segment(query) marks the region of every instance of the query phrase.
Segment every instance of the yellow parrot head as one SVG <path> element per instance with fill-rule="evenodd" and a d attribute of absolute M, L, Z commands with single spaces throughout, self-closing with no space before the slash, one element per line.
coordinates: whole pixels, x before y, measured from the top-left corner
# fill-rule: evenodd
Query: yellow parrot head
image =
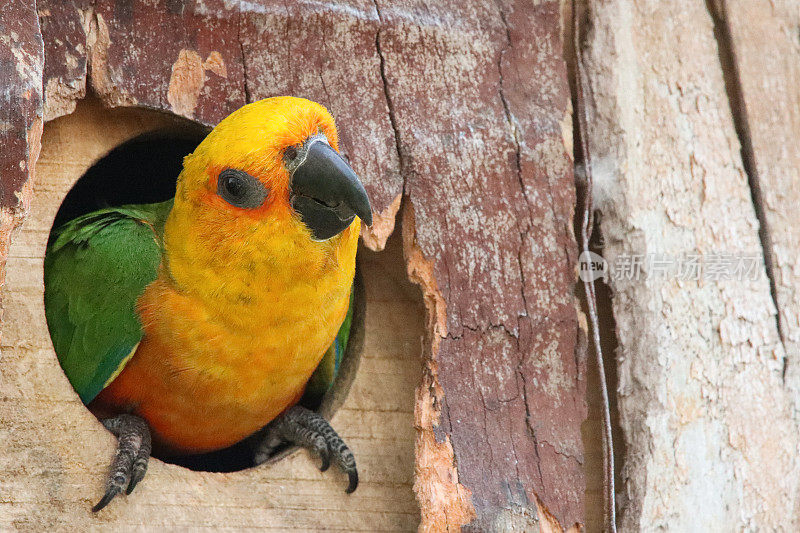
<path fill-rule="evenodd" d="M 361 221 L 371 226 L 372 219 L 370 203 L 364 187 L 350 166 L 338 153 L 338 137 L 333 118 L 323 106 L 305 99 L 292 97 L 275 97 L 258 101 L 245 106 L 225 118 L 184 161 L 184 170 L 179 177 L 174 210 L 184 213 L 184 229 L 213 246 L 215 241 L 227 239 L 257 247 L 284 248 L 286 253 L 301 253 L 307 250 L 330 250 L 338 245 L 343 233 L 349 235 L 348 242 L 358 235 Z M 294 252 L 286 247 L 294 245 Z"/>

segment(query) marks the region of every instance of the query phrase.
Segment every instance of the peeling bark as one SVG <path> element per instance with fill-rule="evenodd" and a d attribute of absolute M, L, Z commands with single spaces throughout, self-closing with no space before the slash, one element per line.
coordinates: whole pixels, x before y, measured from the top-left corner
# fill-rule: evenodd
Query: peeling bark
<path fill-rule="evenodd" d="M 373 251 L 379 251 L 383 249 L 388 238 L 395 229 L 395 221 L 401 205 L 402 195 L 399 193 L 383 212 L 377 212 L 373 213 L 373 222 L 372 226 L 362 226 L 361 236 L 365 245 Z"/>
<path fill-rule="evenodd" d="M 575 261 L 571 226 L 574 198 L 570 161 L 562 141 L 561 121 L 569 106 L 558 31 L 560 16 L 556 2 L 535 6 L 501 5 L 514 23 L 507 27 L 496 4 L 468 14 L 453 9 L 427 11 L 429 24 L 418 28 L 406 21 L 402 7 L 384 7 L 380 12 L 387 27 L 380 37 L 385 76 L 391 94 L 406 191 L 414 205 L 418 246 L 430 262 L 447 309 L 436 361 L 442 389 L 440 439 L 449 436 L 459 468 L 459 481 L 471 490 L 478 518 L 469 526 L 477 530 L 489 528 L 502 509 L 525 508 L 535 516 L 537 495 L 563 525 L 581 521 L 583 493 L 582 450 L 578 428 L 585 415 L 582 391 L 584 361 L 574 360 L 575 316 L 571 292 L 574 272 L 561 269 Z M 433 119 L 418 111 L 415 95 L 442 93 L 447 102 Z M 413 63 L 423 65 L 424 79 L 404 75 Z M 458 31 L 449 35 L 432 21 L 445 20 Z M 416 134 L 426 126 L 438 133 L 424 140 Z M 483 128 L 471 126 L 475 116 L 482 116 Z M 480 146 L 498 146 L 494 153 L 483 152 Z M 503 65 L 502 96 L 499 64 Z M 494 471 L 493 480 L 483 477 Z"/>
<path fill-rule="evenodd" d="M 37 6 L 43 39 L 47 44 L 43 77 L 45 90 L 44 99 L 44 122 L 74 112 L 77 101 L 86 95 L 87 61 L 86 32 L 82 15 L 71 2 L 63 2 L 48 0 L 37 0 Z"/>
<path fill-rule="evenodd" d="M 167 98 L 173 112 L 191 119 L 197 106 L 200 93 L 206 81 L 204 64 L 202 59 L 194 50 L 180 50 L 179 55 L 172 67 Z"/>
<path fill-rule="evenodd" d="M 5 262 L 12 233 L 29 210 L 35 165 L 38 158 L 43 123 L 42 118 L 42 76 L 44 63 L 43 44 L 36 11 L 32 6 L 19 3 L 4 7 L 2 33 L 0 37 L 0 113 L 0 195 L 0 289 L 4 284 Z"/>

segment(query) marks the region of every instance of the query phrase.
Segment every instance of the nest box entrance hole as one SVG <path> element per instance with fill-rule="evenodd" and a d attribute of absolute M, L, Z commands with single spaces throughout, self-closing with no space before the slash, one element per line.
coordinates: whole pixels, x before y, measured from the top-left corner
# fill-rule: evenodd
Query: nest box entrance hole
<path fill-rule="evenodd" d="M 46 124 L 41 158 L 37 167 L 33 208 L 9 253 L 6 317 L 11 327 L 6 339 L 10 344 L 27 342 L 26 335 L 48 335 L 42 302 L 43 287 L 37 288 L 39 313 L 34 331 L 15 328 L 15 303 L 34 295 L 14 291 L 22 267 L 14 256 L 34 249 L 40 268 L 50 229 L 87 212 L 107 206 L 160 201 L 172 197 L 183 156 L 191 152 L 209 130 L 196 123 L 164 113 L 130 108 L 108 110 L 91 100 L 80 102 L 75 113 Z M 361 246 L 358 255 L 359 275 L 357 313 L 351 347 L 339 379 L 319 407 L 354 450 L 364 483 L 385 483 L 394 496 L 393 509 L 402 511 L 405 525 L 418 521 L 418 511 L 412 490 L 414 466 L 414 391 L 420 380 L 424 313 L 420 291 L 407 280 L 398 229 L 382 252 L 373 252 Z M 169 461 L 201 471 L 230 472 L 251 466 L 249 455 L 236 448 L 208 457 L 183 458 Z M 59 365 L 49 342 L 39 343 L 48 353 L 49 362 Z M 62 372 L 58 386 L 70 387 Z M 398 489 L 405 493 L 401 499 Z"/>

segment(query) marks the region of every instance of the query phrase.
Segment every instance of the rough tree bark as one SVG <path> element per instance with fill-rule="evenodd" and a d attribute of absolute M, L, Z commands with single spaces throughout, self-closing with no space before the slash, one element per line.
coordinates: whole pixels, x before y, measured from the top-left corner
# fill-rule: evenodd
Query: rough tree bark
<path fill-rule="evenodd" d="M 574 201 L 571 154 L 570 100 L 562 52 L 560 3 L 554 0 L 427 3 L 423 1 L 275 2 L 80 0 L 66 2 L 38 1 L 45 54 L 44 75 L 36 66 L 38 31 L 31 9 L 3 13 L 25 27 L 34 67 L 9 88 L 24 95 L 23 84 L 30 84 L 30 118 L 12 123 L 11 132 L 34 147 L 37 91 L 46 93 L 43 115 L 47 121 L 72 112 L 89 87 L 108 106 L 149 108 L 167 111 L 211 125 L 248 101 L 277 94 L 304 96 L 326 105 L 337 118 L 343 151 L 364 179 L 376 209 L 375 226 L 364 234 L 365 245 L 382 250 L 403 204 L 403 247 L 409 277 L 422 288 L 427 320 L 423 349 L 425 370 L 416 398 L 416 490 L 423 530 L 557 529 L 584 521 L 584 477 L 580 426 L 585 417 L 585 361 L 575 344 L 579 329 L 573 292 L 576 250 L 572 229 Z M 22 337 L 4 349 L 4 392 L 11 414 L 0 419 L 2 431 L 16 435 L 16 453 L 0 458 L 3 471 L 15 476 L 0 507 L 0 524 L 21 526 L 112 523 L 168 524 L 178 516 L 183 525 L 267 526 L 277 515 L 262 508 L 269 486 L 247 492 L 248 483 L 276 479 L 268 474 L 201 475 L 156 463 L 137 498 L 118 503 L 110 514 L 82 514 L 103 473 L 100 459 L 110 453 L 112 440 L 81 409 L 65 380 L 52 372 L 56 363 L 47 339 Z M 19 283 L 36 295 L 43 226 L 20 235 Z M 3 173 L 4 206 L 31 200 L 24 174 Z M 312 530 L 329 524 L 330 513 L 302 514 L 295 509 L 282 516 Z M 31 320 L 42 332 L 39 304 L 16 297 L 20 321 Z M 392 510 L 394 502 L 365 501 L 377 516 Z M 346 513 L 351 501 L 335 495 L 329 508 Z M 278 475 L 288 476 L 298 462 L 285 461 Z M 59 414 L 50 419 L 32 414 L 54 409 Z M 408 523 L 398 519 L 385 528 L 408 528 Z M 28 170 L 36 159 L 35 148 L 27 151 Z M 52 447 L 45 440 L 57 430 L 60 438 Z M 369 512 L 356 525 L 369 529 Z M 227 506 L 226 489 L 231 491 L 233 510 Z M 0 54 L 13 50 L 0 41 Z M 79 463 L 69 457 L 80 447 Z M 36 466 L 24 467 L 36 453 Z"/>
<path fill-rule="evenodd" d="M 597 208 L 601 210 L 606 259 L 613 263 L 625 256 L 643 256 L 643 278 L 611 280 L 619 346 L 619 407 L 626 448 L 621 525 L 624 530 L 796 530 L 800 440 L 792 366 L 796 364 L 796 277 L 797 152 L 797 9 L 784 2 L 694 0 L 682 2 L 615 0 L 587 2 L 591 31 L 583 50 L 591 88 L 589 131 Z M 717 253 L 757 257 L 757 280 L 680 279 L 674 272 L 661 276 L 646 255 L 670 259 L 697 256 L 709 266 Z M 779 328 L 768 275 L 773 273 L 783 328 Z M 771 231 L 759 233 L 759 215 Z M 784 364 L 791 370 L 784 381 Z"/>
<path fill-rule="evenodd" d="M 4 11 L 2 21 L 2 40 L 0 44 L 0 108 L 0 145 L 2 152 L 0 159 L 0 248 L 0 262 L 7 256 L 11 232 L 20 223 L 29 207 L 31 191 L 31 181 L 39 151 L 43 124 L 42 117 L 42 72 L 44 60 L 42 39 L 36 11 L 33 6 L 15 2 Z M 4 278 L 4 271 L 0 271 L 0 287 Z"/>
<path fill-rule="evenodd" d="M 719 3 L 717 10 L 719 22 L 727 32 L 726 52 L 735 60 L 732 83 L 736 86 L 733 105 L 741 125 L 739 134 L 751 182 L 756 190 L 763 247 L 773 283 L 773 297 L 778 310 L 778 326 L 785 352 L 786 386 L 792 389 L 796 402 L 800 393 L 800 271 L 797 266 L 800 247 L 800 233 L 797 228 L 800 220 L 800 151 L 796 148 L 800 133 L 800 6 L 790 1 L 728 1 Z"/>

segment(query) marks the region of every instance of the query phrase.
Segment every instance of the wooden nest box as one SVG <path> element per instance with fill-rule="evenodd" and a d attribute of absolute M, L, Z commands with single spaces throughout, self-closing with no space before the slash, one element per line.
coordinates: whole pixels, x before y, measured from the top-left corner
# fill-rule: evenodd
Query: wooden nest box
<path fill-rule="evenodd" d="M 573 288 L 577 253 L 572 228 L 574 206 L 569 91 L 561 49 L 559 2 L 503 7 L 489 1 L 462 8 L 457 2 L 429 14 L 368 2 L 351 5 L 247 3 L 137 2 L 59 2 L 40 0 L 36 8 L 14 1 L 2 16 L 14 23 L 15 43 L 0 45 L 0 71 L 8 78 L 8 116 L 0 125 L 2 187 L 0 259 L 5 260 L 0 393 L 0 529 L 80 530 L 100 526 L 267 528 L 272 530 L 457 531 L 555 530 L 585 522 L 584 454 L 580 427 L 586 417 L 584 356 Z M 324 104 L 337 119 L 342 150 L 364 181 L 375 207 L 375 225 L 363 231 L 359 263 L 364 282 L 366 307 L 360 364 L 349 387 L 342 387 L 331 422 L 354 449 L 363 481 L 354 495 L 345 495 L 343 476 L 317 472 L 317 460 L 298 450 L 269 465 L 228 473 L 195 471 L 154 460 L 137 492 L 93 516 L 88 510 L 100 495 L 115 440 L 81 403 L 60 368 L 52 348 L 44 315 L 42 263 L 49 232 L 64 198 L 89 168 L 112 150 L 146 133 L 184 140 L 250 101 L 283 93 L 305 97 Z M 128 179 L 150 186 L 131 160 Z"/>

